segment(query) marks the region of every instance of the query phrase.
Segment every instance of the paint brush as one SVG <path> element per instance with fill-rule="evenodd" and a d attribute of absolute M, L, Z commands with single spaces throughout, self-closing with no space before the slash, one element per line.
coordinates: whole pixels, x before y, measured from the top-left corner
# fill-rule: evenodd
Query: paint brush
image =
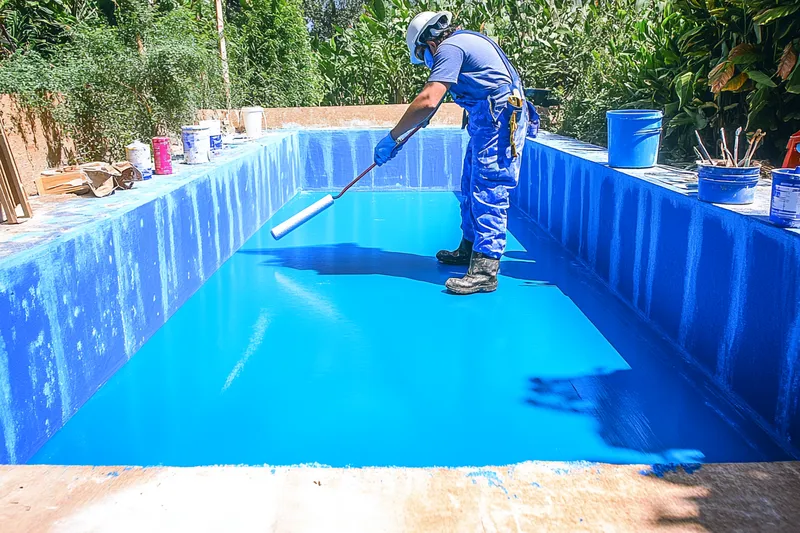
<path fill-rule="evenodd" d="M 758 128 L 750 139 L 749 146 L 744 158 L 742 166 L 746 167 L 750 166 L 752 157 L 754 156 L 757 145 L 762 135 L 762 130 Z"/>
<path fill-rule="evenodd" d="M 693 147 L 693 150 L 697 157 L 700 162 L 704 164 L 706 163 L 706 159 L 704 158 L 700 152 L 697 147 Z"/>
<path fill-rule="evenodd" d="M 722 139 L 718 140 L 717 144 L 722 162 L 722 166 L 728 166 L 728 163 L 726 155 L 726 151 L 724 147 L 724 146 Z"/>
<path fill-rule="evenodd" d="M 752 144 L 748 155 L 744 165 L 742 166 L 750 166 L 760 143 L 766 135 L 766 133 L 759 129 L 754 135 L 752 140 Z"/>
<path fill-rule="evenodd" d="M 740 127 L 735 130 L 734 151 L 734 166 L 738 168 L 739 154 L 739 143 L 740 137 L 743 129 L 744 128 Z"/>
<path fill-rule="evenodd" d="M 734 163 L 733 157 L 728 148 L 727 142 L 726 135 L 724 128 L 720 128 L 720 133 L 722 145 L 723 157 L 726 166 L 735 166 Z"/>
<path fill-rule="evenodd" d="M 698 131 L 696 129 L 695 131 L 696 137 L 698 142 L 699 148 L 701 152 L 704 156 L 706 160 L 708 160 L 712 165 L 713 163 L 713 159 L 704 145 L 702 141 Z"/>

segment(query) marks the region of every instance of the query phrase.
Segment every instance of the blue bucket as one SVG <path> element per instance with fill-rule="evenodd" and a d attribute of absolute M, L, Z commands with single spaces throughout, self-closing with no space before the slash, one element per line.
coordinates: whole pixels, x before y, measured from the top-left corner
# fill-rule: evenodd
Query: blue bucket
<path fill-rule="evenodd" d="M 609 166 L 617 168 L 649 168 L 656 165 L 659 148 L 663 113 L 656 110 L 613 110 L 607 112 L 608 144 Z"/>
<path fill-rule="evenodd" d="M 800 167 L 793 169 L 772 169 L 772 191 L 769 220 L 774 224 L 783 227 L 800 228 Z"/>
<path fill-rule="evenodd" d="M 753 203 L 756 189 L 760 174 L 760 167 L 731 167 L 704 165 L 700 164 L 698 172 L 698 196 L 701 201 L 712 203 L 729 204 L 748 204 Z"/>

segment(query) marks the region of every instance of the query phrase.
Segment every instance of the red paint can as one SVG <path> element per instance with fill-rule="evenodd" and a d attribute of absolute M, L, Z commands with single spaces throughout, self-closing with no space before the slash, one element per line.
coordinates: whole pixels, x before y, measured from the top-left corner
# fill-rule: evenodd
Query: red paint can
<path fill-rule="evenodd" d="M 170 142 L 169 137 L 154 137 L 152 141 L 154 161 L 155 173 L 159 175 L 168 175 L 172 173 Z"/>

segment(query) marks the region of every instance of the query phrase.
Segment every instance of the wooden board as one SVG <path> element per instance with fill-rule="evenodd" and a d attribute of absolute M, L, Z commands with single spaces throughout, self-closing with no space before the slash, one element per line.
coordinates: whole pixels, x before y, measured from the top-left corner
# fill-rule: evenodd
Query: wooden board
<path fill-rule="evenodd" d="M 12 200 L 11 193 L 6 182 L 5 174 L 0 167 L 0 211 L 3 211 L 5 221 L 12 223 L 19 223 L 16 214 L 16 205 Z"/>
<path fill-rule="evenodd" d="M 12 153 L 10 147 L 3 123 L 0 120 L 0 167 L 2 167 L 2 172 L 0 176 L 0 180 L 4 185 L 4 194 L 12 204 L 9 208 L 4 205 L 3 209 L 5 210 L 8 221 L 13 223 L 17 222 L 16 218 L 16 205 L 21 206 L 24 216 L 28 217 L 32 217 L 32 211 L 22 184 L 18 169 Z"/>

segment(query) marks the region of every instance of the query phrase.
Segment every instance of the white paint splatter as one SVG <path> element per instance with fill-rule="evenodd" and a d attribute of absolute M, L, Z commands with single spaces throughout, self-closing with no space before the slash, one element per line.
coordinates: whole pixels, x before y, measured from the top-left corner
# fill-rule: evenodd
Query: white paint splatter
<path fill-rule="evenodd" d="M 79 307 L 75 307 L 73 311 L 73 315 L 76 319 L 78 317 L 81 311 L 81 308 Z"/>
<path fill-rule="evenodd" d="M 234 367 L 227 379 L 222 389 L 223 392 L 229 388 L 234 380 L 238 377 L 247 361 L 258 349 L 262 343 L 267 328 L 269 324 L 269 317 L 266 309 L 262 309 L 258 318 L 253 328 L 253 332 L 248 345 L 243 355 Z"/>
<path fill-rule="evenodd" d="M 46 381 L 43 387 L 43 392 L 46 398 L 46 407 L 49 408 L 53 405 L 54 401 L 55 372 L 52 360 L 47 362 L 46 369 Z"/>
<path fill-rule="evenodd" d="M 9 463 L 16 464 L 16 453 L 17 431 L 12 408 L 12 394 L 10 382 L 10 378 L 9 361 L 5 343 L 2 336 L 0 334 L 0 424 L 3 430 L 4 442 Z"/>

